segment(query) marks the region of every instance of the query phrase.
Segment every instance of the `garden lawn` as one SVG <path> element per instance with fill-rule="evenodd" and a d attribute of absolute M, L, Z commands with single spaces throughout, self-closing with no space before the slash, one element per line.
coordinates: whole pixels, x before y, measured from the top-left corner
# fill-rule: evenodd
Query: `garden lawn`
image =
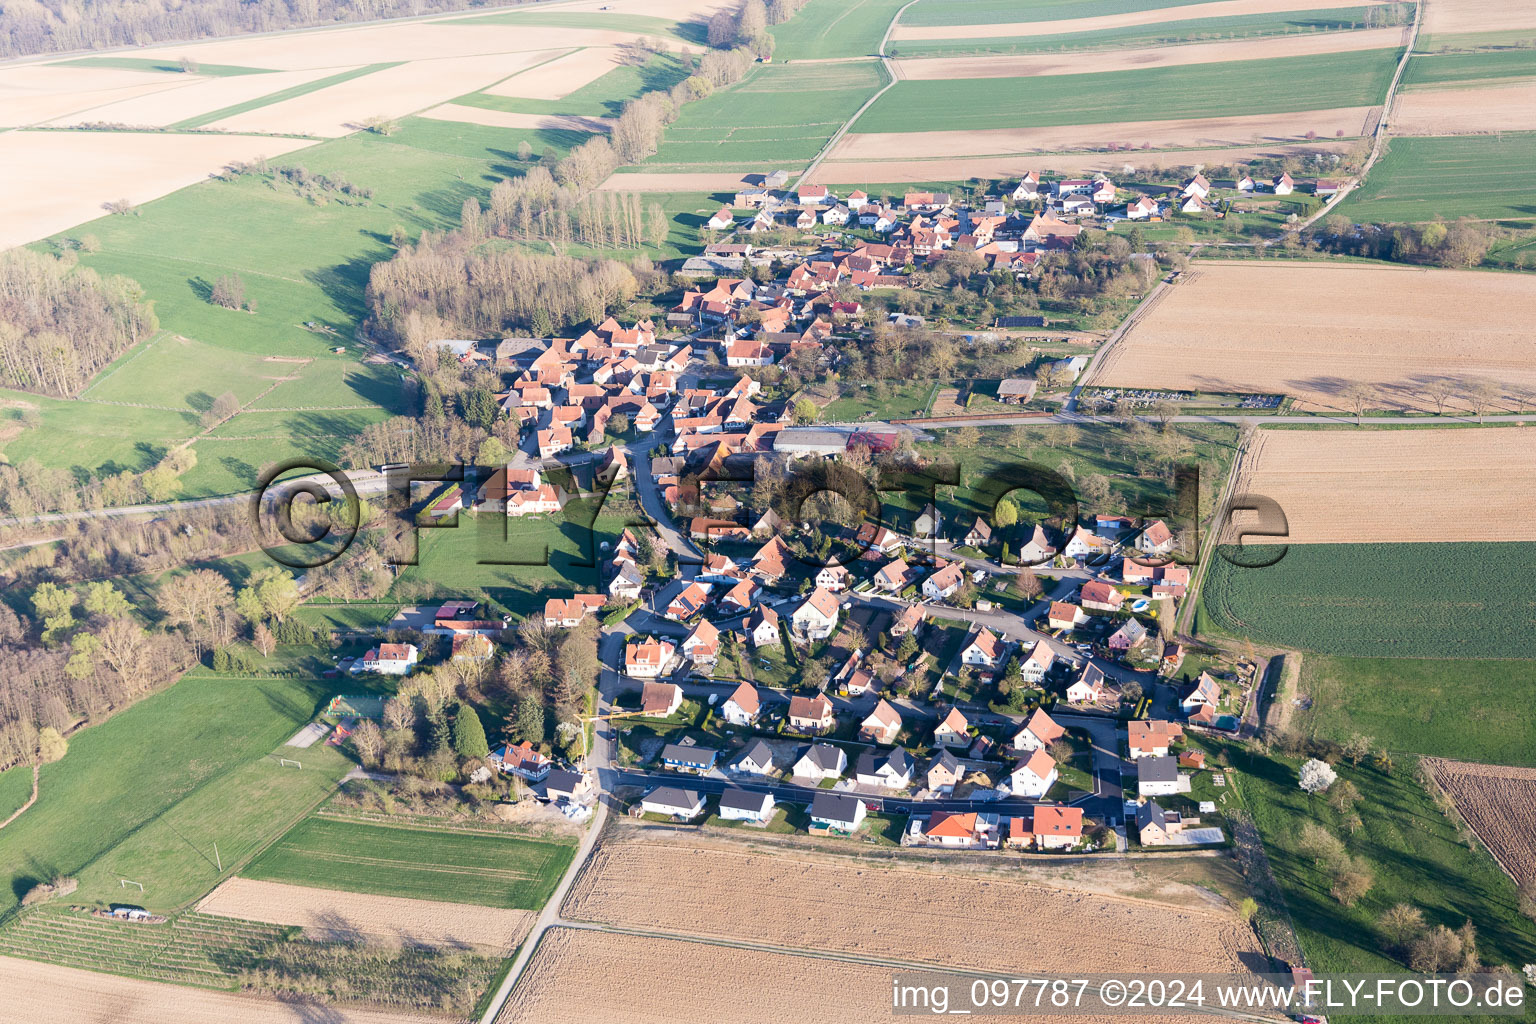
<path fill-rule="evenodd" d="M 1396 48 L 1074 75 L 1003 78 L 898 81 L 851 128 L 858 133 L 905 132 L 1047 126 L 1251 114 L 1363 106 L 1382 102 L 1399 54 Z"/>
<path fill-rule="evenodd" d="M 1422 909 L 1427 924 L 1458 928 L 1469 919 L 1476 928 L 1479 953 L 1484 963 L 1510 965 L 1518 978 L 1521 965 L 1536 960 L 1536 925 L 1519 914 L 1516 887 L 1480 845 L 1469 849 L 1415 779 L 1415 765 L 1400 757 L 1390 776 L 1373 769 L 1336 766 L 1340 778 L 1354 782 L 1362 797 L 1355 807 L 1363 825 L 1351 836 L 1324 797 L 1309 797 L 1297 787 L 1297 764 L 1228 746 L 1234 770 L 1228 773 L 1229 783 L 1236 785 L 1264 840 L 1265 849 L 1312 970 L 1318 973 L 1406 973 L 1403 965 L 1387 956 L 1373 922 L 1382 912 L 1401 901 Z M 1330 881 L 1296 846 L 1303 824 L 1318 822 L 1345 841 L 1349 855 L 1366 860 L 1376 876 L 1373 888 L 1354 908 L 1341 906 L 1329 893 Z M 1357 1020 L 1393 1024 L 1422 1018 L 1387 1016 L 1358 1017 L 1329 1014 L 1330 1020 Z M 1455 1015 L 1458 1021 L 1510 1019 Z"/>
<path fill-rule="evenodd" d="M 1471 761 L 1516 765 L 1536 765 L 1536 724 L 1529 713 L 1530 687 L 1536 680 L 1536 661 L 1504 660 L 1419 660 L 1399 658 L 1342 658 L 1308 655 L 1303 658 L 1299 692 L 1311 698 L 1312 707 L 1292 711 L 1292 726 L 1303 734 L 1342 743 L 1356 733 L 1372 737 L 1389 749 Z"/>
<path fill-rule="evenodd" d="M 122 900 L 122 877 L 144 884 L 144 892 L 134 891 L 133 901 L 160 912 L 183 906 L 205 893 L 330 792 L 351 764 L 331 747 L 313 747 L 299 753 L 304 769 L 281 768 L 271 754 L 309 720 L 331 695 L 325 685 L 307 680 L 229 678 L 195 675 L 72 737 L 65 758 L 42 769 L 39 801 L 0 834 L 0 912 L 10 908 L 33 885 L 59 874 L 80 879 L 77 901 Z M 213 844 L 217 843 L 223 871 L 216 866 Z"/>
<path fill-rule="evenodd" d="M 1259 643 L 1355 657 L 1463 659 L 1528 657 L 1536 606 L 1528 581 L 1536 567 L 1536 543 L 1291 545 L 1276 564 L 1261 568 L 1234 567 L 1220 552 L 1207 571 L 1196 629 L 1249 637 Z M 1249 553 L 1273 555 L 1275 548 L 1249 548 Z"/>
<path fill-rule="evenodd" d="M 545 904 L 575 853 L 574 839 L 545 839 L 364 823 L 311 816 L 294 827 L 243 872 L 243 877 L 379 895 L 436 900 L 513 909 L 538 910 Z"/>
<path fill-rule="evenodd" d="M 779 60 L 805 60 L 864 56 L 878 53 L 881 41 L 897 12 L 908 0 L 810 0 L 792 19 L 769 29 L 775 41 L 774 57 Z"/>
<path fill-rule="evenodd" d="M 1394 137 L 1362 186 L 1350 193 L 1339 212 L 1360 222 L 1408 222 L 1458 218 L 1536 220 L 1536 183 L 1524 171 L 1536 158 L 1536 133 L 1505 133 L 1500 135 L 1444 137 Z"/>
<path fill-rule="evenodd" d="M 821 420 L 828 422 L 844 422 L 922 416 L 926 409 L 933 390 L 933 382 L 883 382 L 866 386 L 865 382 L 851 382 L 843 395 L 826 405 L 821 412 Z"/>

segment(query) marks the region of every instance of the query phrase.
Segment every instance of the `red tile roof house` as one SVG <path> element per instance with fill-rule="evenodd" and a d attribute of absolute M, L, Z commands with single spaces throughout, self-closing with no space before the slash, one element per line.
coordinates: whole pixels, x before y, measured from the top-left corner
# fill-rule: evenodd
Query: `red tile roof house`
<path fill-rule="evenodd" d="M 1209 707 L 1213 712 L 1220 699 L 1220 688 L 1213 677 L 1202 671 L 1189 694 L 1181 700 L 1181 709 L 1191 715 L 1203 707 Z"/>
<path fill-rule="evenodd" d="M 839 615 L 839 605 L 836 596 L 825 589 L 817 588 L 811 592 L 804 601 L 791 615 L 791 620 L 797 632 L 812 640 L 823 639 L 830 636 L 836 626 Z"/>
<path fill-rule="evenodd" d="M 1089 581 L 1082 586 L 1080 599 L 1082 607 L 1087 610 L 1111 613 L 1119 611 L 1125 600 L 1125 596 L 1107 582 L 1099 581 Z"/>
<path fill-rule="evenodd" d="M 1051 604 L 1048 614 L 1048 624 L 1051 629 L 1071 630 L 1086 621 L 1088 617 L 1080 606 L 1069 602 L 1056 601 Z"/>
<path fill-rule="evenodd" d="M 718 658 L 720 645 L 718 629 L 711 623 L 702 619 L 682 643 L 682 651 L 697 667 L 704 668 L 714 665 Z"/>
<path fill-rule="evenodd" d="M 761 708 L 759 696 L 756 689 L 750 684 L 742 681 L 737 688 L 721 705 L 721 716 L 730 724 L 743 727 L 751 725 L 757 718 Z"/>
<path fill-rule="evenodd" d="M 725 230 L 731 228 L 734 224 L 734 215 L 730 207 L 722 206 L 710 219 L 707 223 L 707 227 L 712 230 Z"/>
<path fill-rule="evenodd" d="M 766 605 L 759 604 L 749 614 L 744 623 L 747 634 L 756 648 L 779 644 L 781 635 L 780 618 L 776 611 Z"/>
<path fill-rule="evenodd" d="M 530 781 L 540 781 L 548 775 L 553 763 L 533 748 L 529 742 L 525 741 L 515 746 L 505 745 L 489 754 L 487 759 L 491 765 L 501 771 L 517 775 Z"/>
<path fill-rule="evenodd" d="M 1086 663 L 1078 679 L 1068 686 L 1066 693 L 1068 701 L 1074 703 L 1097 703 L 1106 697 L 1105 677 L 1102 669 L 1091 663 Z"/>
<path fill-rule="evenodd" d="M 418 660 L 418 650 L 414 645 L 404 644 L 382 644 L 368 651 L 352 668 L 352 673 L 367 672 L 390 675 L 408 675 Z"/>
<path fill-rule="evenodd" d="M 836 722 L 831 701 L 822 694 L 812 698 L 797 696 L 791 697 L 788 715 L 788 722 L 791 727 L 805 733 L 820 733 L 830 730 Z"/>
<path fill-rule="evenodd" d="M 674 655 L 675 647 L 667 641 L 648 640 L 641 643 L 628 645 L 625 649 L 625 658 L 626 672 L 633 677 L 643 679 L 648 678 L 653 679 L 662 674 Z"/>
<path fill-rule="evenodd" d="M 687 620 L 700 613 L 706 606 L 709 599 L 710 589 L 708 585 L 695 581 L 689 583 L 669 603 L 665 612 L 666 617 L 682 622 Z"/>
<path fill-rule="evenodd" d="M 953 707 L 934 729 L 934 742 L 939 745 L 963 749 L 970 745 L 969 724 L 967 718 L 957 707 Z"/>
<path fill-rule="evenodd" d="M 1170 751 L 1170 746 L 1173 741 L 1183 737 L 1183 729 L 1179 724 L 1158 720 L 1132 721 L 1128 723 L 1128 733 L 1129 755 L 1132 759 L 1151 756 L 1166 756 Z"/>
<path fill-rule="evenodd" d="M 1066 730 L 1056 722 L 1043 710 L 1037 709 L 1025 725 L 1011 740 L 1011 748 L 1018 752 L 1028 752 L 1045 748 L 1065 735 Z"/>
<path fill-rule="evenodd" d="M 1010 788 L 1013 795 L 1033 799 L 1041 799 L 1057 780 L 1059 773 L 1055 762 L 1044 749 L 1037 749 L 1016 764 L 1010 776 Z"/>
<path fill-rule="evenodd" d="M 995 837 L 991 836 L 976 812 L 955 813 L 935 810 L 930 816 L 925 827 L 920 821 L 914 822 L 915 829 L 921 828 L 920 838 L 924 843 L 955 848 L 991 848 L 995 843 Z"/>
<path fill-rule="evenodd" d="M 903 724 L 899 714 L 894 707 L 882 698 L 870 714 L 862 721 L 859 736 L 860 741 L 871 743 L 894 744 Z"/>
<path fill-rule="evenodd" d="M 876 587 L 891 592 L 898 592 L 906 586 L 911 572 L 910 568 L 904 560 L 898 558 L 881 568 L 874 576 L 873 581 Z"/>
<path fill-rule="evenodd" d="M 644 717 L 666 718 L 676 712 L 683 700 L 681 687 L 670 683 L 646 682 L 642 688 L 641 709 Z"/>
<path fill-rule="evenodd" d="M 1005 648 L 1004 643 L 989 630 L 983 627 L 978 629 L 961 651 L 961 660 L 964 665 L 992 669 L 999 667 Z"/>
<path fill-rule="evenodd" d="M 1043 850 L 1056 849 L 1071 849 L 1081 841 L 1083 833 L 1083 812 L 1082 808 L 1038 806 L 1032 809 L 1030 818 L 1016 817 L 1010 819 L 1008 845 L 1019 847 L 1032 847 Z"/>
<path fill-rule="evenodd" d="M 1021 664 L 1021 679 L 1028 683 L 1037 684 L 1043 681 L 1046 675 L 1055 663 L 1056 657 L 1049 644 L 1044 639 L 1035 643 L 1029 655 Z"/>
<path fill-rule="evenodd" d="M 964 581 L 964 571 L 961 563 L 954 563 L 938 571 L 923 582 L 922 591 L 925 597 L 937 600 L 945 599 L 961 588 Z"/>
<path fill-rule="evenodd" d="M 546 603 L 544 611 L 544 621 L 547 628 L 575 628 L 589 615 L 601 608 L 607 601 L 605 595 L 575 595 L 568 599 L 549 599 Z"/>

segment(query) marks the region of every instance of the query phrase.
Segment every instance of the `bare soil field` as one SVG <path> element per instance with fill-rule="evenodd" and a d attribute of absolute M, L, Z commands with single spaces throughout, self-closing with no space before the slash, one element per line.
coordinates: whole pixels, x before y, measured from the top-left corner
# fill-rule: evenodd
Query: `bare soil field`
<path fill-rule="evenodd" d="M 796 949 L 820 949 L 861 956 L 1005 971 L 1027 954 L 1031 966 L 1042 971 L 1112 969 L 1116 963 L 1134 962 L 1145 971 L 1243 972 L 1242 954 L 1257 950 L 1256 940 L 1231 909 L 1212 905 L 1198 908 L 1087 893 L 1009 879 L 909 870 L 899 865 L 850 862 L 837 871 L 788 849 L 768 854 L 685 840 L 605 841 L 579 876 L 561 913 L 571 919 Z M 1013 934 L 1018 941 L 1001 944 L 975 943 L 975 934 Z M 1038 945 L 1018 930 L 1019 921 L 1029 921 Z M 1117 936 L 1113 949 L 1102 941 L 1109 934 Z M 923 921 L 919 942 L 911 923 Z"/>
<path fill-rule="evenodd" d="M 641 172 L 612 174 L 599 188 L 606 190 L 616 191 L 663 192 L 729 192 L 733 194 L 743 187 L 742 175 L 737 172 L 690 172 L 686 173 Z M 775 163 L 775 167 L 783 166 L 792 176 L 804 168 L 797 164 L 781 165 Z"/>
<path fill-rule="evenodd" d="M 26 243 L 103 215 L 102 203 L 124 198 L 136 203 L 146 202 L 200 181 L 232 161 L 279 156 L 312 144 L 311 140 L 229 135 L 45 132 L 12 131 L 0 135 L 0 179 L 8 186 L 0 192 L 0 248 Z"/>
<path fill-rule="evenodd" d="M 351 69 L 345 68 L 326 68 L 253 75 L 208 78 L 165 76 L 174 86 L 138 96 L 77 110 L 49 121 L 50 125 L 67 126 L 90 122 L 105 122 L 136 126 L 166 126 L 213 111 L 240 104 Z"/>
<path fill-rule="evenodd" d="M 526 911 L 480 907 L 464 904 L 351 893 L 235 877 L 221 884 L 196 906 L 203 913 L 277 924 L 302 926 L 313 938 L 341 942 L 360 935 L 413 945 L 434 946 L 481 946 L 509 953 L 529 931 L 535 915 Z"/>
<path fill-rule="evenodd" d="M 332 86 L 238 114 L 210 124 L 210 128 L 239 132 L 281 132 L 310 134 L 328 138 L 342 136 L 358 129 L 365 119 L 374 115 L 399 117 L 472 92 L 552 56 L 549 51 L 531 50 L 519 52 L 479 55 L 413 61 L 341 82 Z"/>
<path fill-rule="evenodd" d="M 1504 0 L 1427 0 L 1421 27 L 1421 34 L 1437 34 L 1486 32 L 1492 30 L 1512 30 L 1536 27 L 1536 5 L 1524 4 L 1511 4 Z"/>
<path fill-rule="evenodd" d="M 887 1019 L 892 1013 L 891 967 L 682 941 L 557 927 L 547 932 L 495 1024 L 587 1024 L 595 1020 L 623 1021 L 627 1024 L 674 1024 L 679 1021 L 782 1021 L 797 1024 L 836 1024 Z M 1058 1017 L 971 1015 L 967 1020 L 1033 1022 L 1063 1019 Z M 1106 1024 L 1118 1018 L 1075 1016 L 1069 1019 L 1084 1024 Z M 1158 1018 L 1171 1024 L 1195 1024 L 1208 1018 Z M 913 925 L 913 938 L 925 944 L 920 925 Z"/>
<path fill-rule="evenodd" d="M 0 992 L 4 992 L 7 1019 L 37 1024 L 205 1024 L 237 1021 L 241 1024 L 372 1024 L 443 1024 L 443 1018 L 407 1013 L 273 1000 L 139 980 L 0 956 Z"/>
<path fill-rule="evenodd" d="M 1536 343 L 1527 326 L 1536 318 L 1536 280 L 1520 275 L 1399 267 L 1277 262 L 1197 263 L 1148 311 L 1100 365 L 1090 384 L 1098 386 L 1147 386 L 1209 391 L 1281 393 L 1291 395 L 1301 408 L 1343 410 L 1348 404 L 1344 391 L 1353 384 L 1367 384 L 1375 391 L 1369 407 L 1436 411 L 1435 389 L 1453 387 L 1447 409 L 1466 408 L 1466 386 L 1477 379 L 1495 382 L 1506 396 L 1493 407 L 1510 409 L 1516 389 L 1536 389 Z"/>
<path fill-rule="evenodd" d="M 1413 136 L 1472 134 L 1536 129 L 1536 83 L 1526 81 L 1514 85 L 1466 88 L 1403 91 L 1399 93 L 1391 122 L 1392 133 Z"/>
<path fill-rule="evenodd" d="M 1003 55 L 897 59 L 898 78 L 918 80 L 1022 77 L 1083 74 L 1256 59 L 1265 59 L 1393 47 L 1403 43 L 1405 28 L 1398 27 L 1356 31 L 1140 48 L 1129 48 L 1070 54 Z"/>
<path fill-rule="evenodd" d="M 102 68 L 52 67 L 41 65 L 23 65 L 0 69 L 0 128 L 32 125 L 104 104 L 171 89 L 184 83 L 163 73 Z"/>
<path fill-rule="evenodd" d="M 421 112 L 422 117 L 501 128 L 528 130 L 540 129 L 596 132 L 612 130 L 612 119 L 573 115 L 515 113 L 449 103 Z"/>
<path fill-rule="evenodd" d="M 558 99 L 588 84 L 618 66 L 617 49 L 613 47 L 593 46 L 576 50 L 489 87 L 484 91 L 497 95 L 537 99 Z"/>
<path fill-rule="evenodd" d="M 1287 516 L 1288 543 L 1536 542 L 1536 465 L 1530 458 L 1536 431 L 1530 427 L 1370 430 L 1345 427 L 1331 430 L 1261 430 L 1250 448 L 1234 492 L 1264 495 L 1276 501 Z M 1253 522 L 1245 512 L 1226 532 L 1222 542 L 1237 542 L 1237 532 Z"/>
<path fill-rule="evenodd" d="M 1426 758 L 1437 784 L 1450 795 L 1458 811 L 1508 874 L 1521 886 L 1536 884 L 1536 847 L 1532 847 L 1531 836 L 1536 833 L 1536 769 L 1481 764 Z"/>
<path fill-rule="evenodd" d="M 679 20 L 706 20 L 714 11 L 724 8 L 735 10 L 737 6 L 728 0 L 580 0 L 573 3 L 560 5 L 558 9 L 563 12 L 596 11 L 611 11 L 617 13 L 673 18 Z"/>
<path fill-rule="evenodd" d="M 1341 130 L 1345 136 L 1359 136 L 1376 107 L 1354 107 L 1283 114 L 1231 116 L 1030 128 L 847 134 L 829 156 L 833 161 L 898 160 L 920 153 L 932 157 L 1068 152 L 1101 149 L 1115 143 L 1126 148 L 1147 145 L 1160 149 L 1222 147 L 1268 143 L 1301 142 L 1309 130 L 1326 139 Z M 1153 155 L 1131 149 L 1105 159 L 1141 160 Z"/>
<path fill-rule="evenodd" d="M 1087 173 L 1101 171 L 1112 176 L 1142 169 L 1186 167 L 1198 164 L 1228 163 L 1272 157 L 1303 156 L 1318 152 L 1344 152 L 1353 144 L 1348 142 L 1316 142 L 1304 144 L 1124 152 L 1094 152 L 1029 154 L 982 157 L 955 157 L 943 159 L 828 160 L 818 170 L 818 178 L 828 183 L 851 184 L 946 181 L 963 180 L 970 177 L 993 178 L 1015 178 L 1026 171 L 1065 173 Z M 659 174 L 650 176 L 662 180 L 689 176 Z M 615 180 L 632 175 L 614 175 L 607 187 Z M 667 188 L 646 188 L 663 192 Z"/>
<path fill-rule="evenodd" d="M 892 39 L 931 39 L 1053 35 L 1094 31 L 1166 22 L 1317 9 L 1315 0 L 1217 0 L 1210 2 L 1152 9 L 1121 14 L 1052 21 L 938 26 L 898 25 L 892 33 Z M 1459 4 L 1482 4 L 1492 9 L 1500 0 L 1453 0 Z M 1436 29 L 1436 31 L 1466 31 L 1466 29 Z M 1368 0 L 1367 5 L 1388 0 Z"/>

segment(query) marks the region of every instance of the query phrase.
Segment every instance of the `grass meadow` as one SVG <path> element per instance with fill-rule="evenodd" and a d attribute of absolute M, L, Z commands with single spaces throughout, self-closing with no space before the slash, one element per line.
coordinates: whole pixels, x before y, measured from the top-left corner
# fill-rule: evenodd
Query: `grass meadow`
<path fill-rule="evenodd" d="M 1029 21 L 1048 21 L 1116 15 L 1179 6 L 1185 0 L 920 0 L 903 14 L 900 24 L 911 26 L 985 25 Z"/>
<path fill-rule="evenodd" d="M 304 95 L 366 75 L 398 66 L 402 61 L 370 64 L 276 91 L 235 104 L 202 113 L 175 123 L 169 127 L 176 129 L 190 129 L 199 128 L 253 110 Z"/>
<path fill-rule="evenodd" d="M 642 66 L 625 65 L 614 68 L 593 81 L 555 100 L 525 98 L 481 91 L 458 97 L 454 103 L 487 109 L 534 114 L 565 114 L 601 117 L 617 117 L 626 102 L 648 91 L 670 88 L 687 77 L 688 72 L 682 61 L 671 55 L 657 55 Z M 515 75 L 503 87 L 515 90 L 517 79 Z"/>
<path fill-rule="evenodd" d="M 1072 75 L 985 79 L 906 80 L 895 83 L 854 125 L 852 131 L 863 133 L 1030 127 L 1249 114 L 1364 106 L 1382 102 L 1400 51 L 1377 49 L 1341 53 Z"/>
<path fill-rule="evenodd" d="M 808 66 L 773 64 L 756 66 L 743 81 L 686 107 L 678 120 L 668 128 L 659 152 L 646 161 L 646 169 L 758 169 L 767 164 L 811 160 L 838 128 L 884 83 L 884 72 L 876 60 Z"/>
<path fill-rule="evenodd" d="M 1405 87 L 1440 85 L 1464 82 L 1475 84 L 1485 83 L 1495 79 L 1528 77 L 1536 75 L 1536 49 L 1509 49 L 1505 50 L 1462 53 L 1427 54 L 1415 53 L 1409 61 L 1401 84 Z"/>
<path fill-rule="evenodd" d="M 295 826 L 242 873 L 243 877 L 371 894 L 453 902 L 512 909 L 542 909 L 574 855 L 573 839 L 546 839 L 365 823 L 311 816 Z"/>
<path fill-rule="evenodd" d="M 1249 637 L 1258 643 L 1352 657 L 1375 658 L 1496 659 L 1529 656 L 1534 603 L 1527 580 L 1536 565 L 1536 543 L 1421 543 L 1417 544 L 1290 545 L 1277 563 L 1261 568 L 1240 568 L 1219 555 L 1210 567 L 1201 595 L 1198 628 Z M 1260 556 L 1275 549 L 1249 548 Z"/>
<path fill-rule="evenodd" d="M 973 54 L 1015 54 L 1172 45 L 1215 40 L 1259 38 L 1270 36 L 1348 30 L 1364 25 L 1366 7 L 1342 7 L 1317 10 L 1170 21 L 1147 25 L 1062 34 L 921 40 L 902 40 L 893 44 L 901 57 L 958 56 Z"/>
<path fill-rule="evenodd" d="M 1536 133 L 1509 133 L 1497 135 L 1446 137 L 1396 137 L 1389 140 L 1385 154 L 1372 169 L 1366 181 L 1347 197 L 1339 212 L 1361 222 L 1409 222 L 1463 217 L 1536 221 L 1536 185 L 1524 171 L 1536 158 Z"/>
<path fill-rule="evenodd" d="M 161 912 L 182 907 L 212 888 L 328 794 L 352 764 L 332 747 L 285 752 L 302 759 L 304 769 L 282 768 L 272 756 L 332 695 L 327 687 L 313 681 L 219 677 L 198 673 L 71 737 L 66 757 L 42 769 L 39 801 L 0 833 L 0 914 L 13 907 L 32 885 L 60 874 L 79 879 L 78 901 L 110 901 L 125 898 L 120 878 L 142 883 L 145 890 L 132 889 L 132 901 Z"/>
<path fill-rule="evenodd" d="M 4 820 L 22 806 L 30 798 L 32 790 L 32 772 L 30 766 L 23 764 L 0 771 L 0 820 Z"/>
<path fill-rule="evenodd" d="M 1473 761 L 1517 765 L 1536 765 L 1536 725 L 1529 713 L 1529 689 L 1536 680 L 1536 660 L 1457 660 L 1386 658 L 1342 658 L 1308 654 L 1303 658 L 1299 691 L 1312 699 L 1312 707 L 1292 711 L 1292 726 L 1304 735 L 1343 742 L 1355 734 L 1369 735 L 1391 750 Z"/>
<path fill-rule="evenodd" d="M 772 27 L 770 31 L 775 40 L 774 57 L 778 60 L 806 60 L 866 56 L 878 53 L 881 41 L 892 20 L 907 0 L 811 0 L 789 21 Z"/>

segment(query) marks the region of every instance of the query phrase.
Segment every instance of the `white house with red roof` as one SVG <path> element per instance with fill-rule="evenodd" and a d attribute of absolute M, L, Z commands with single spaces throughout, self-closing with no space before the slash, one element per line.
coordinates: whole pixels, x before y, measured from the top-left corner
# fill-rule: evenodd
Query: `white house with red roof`
<path fill-rule="evenodd" d="M 922 591 L 925 597 L 936 600 L 945 599 L 960 589 L 964 582 L 964 573 L 963 564 L 953 563 L 937 571 L 924 581 Z"/>
<path fill-rule="evenodd" d="M 1183 727 L 1175 723 L 1159 720 L 1133 720 L 1127 724 L 1129 751 L 1131 759 L 1156 756 L 1168 756 L 1172 742 L 1183 737 Z"/>
<path fill-rule="evenodd" d="M 530 781 L 541 781 L 548 775 L 552 767 L 552 762 L 532 747 L 528 740 L 516 745 L 504 745 L 488 754 L 487 760 L 494 767 L 503 772 L 517 775 Z M 474 713 L 462 704 L 460 713 Z"/>
<path fill-rule="evenodd" d="M 1203 708 L 1216 709 L 1220 698 L 1220 688 L 1215 679 L 1203 670 L 1188 694 L 1181 699 L 1180 706 L 1185 713 L 1191 715 Z"/>
<path fill-rule="evenodd" d="M 975 631 L 961 651 L 961 661 L 964 665 L 989 669 L 997 668 L 1002 658 L 1005 647 L 1002 641 L 987 628 L 983 627 Z"/>
<path fill-rule="evenodd" d="M 1101 668 L 1090 662 L 1085 664 L 1077 680 L 1070 684 L 1066 691 L 1066 699 L 1072 703 L 1097 703 L 1106 696 L 1106 678 Z"/>
<path fill-rule="evenodd" d="M 902 721 L 898 712 L 889 702 L 882 698 L 877 703 L 872 712 L 862 721 L 859 733 L 860 740 L 864 742 L 886 744 L 894 744 L 902 726 Z"/>
<path fill-rule="evenodd" d="M 735 222 L 733 211 L 728 206 L 722 206 L 707 222 L 707 227 L 712 230 L 722 231 L 731 228 Z"/>
<path fill-rule="evenodd" d="M 1136 545 L 1139 550 L 1149 555 L 1165 555 L 1174 551 L 1176 544 L 1174 534 L 1162 520 L 1156 520 L 1145 526 L 1137 540 Z"/>
<path fill-rule="evenodd" d="M 819 587 L 814 589 L 791 615 L 791 621 L 795 631 L 812 640 L 822 639 L 830 636 L 837 623 L 839 612 L 839 604 L 835 594 Z"/>
<path fill-rule="evenodd" d="M 1042 799 L 1058 778 L 1059 773 L 1056 763 L 1043 747 L 1035 750 L 1016 764 L 1010 775 L 1010 789 L 1013 795 L 1029 799 Z"/>
<path fill-rule="evenodd" d="M 351 671 L 355 673 L 362 672 L 391 675 L 407 675 L 418 661 L 419 653 L 415 645 L 386 643 L 367 651 L 363 657 L 355 662 Z"/>
<path fill-rule="evenodd" d="M 815 587 L 834 593 L 840 592 L 846 588 L 849 576 L 847 569 L 840 565 L 833 564 L 822 567 L 815 576 Z"/>
<path fill-rule="evenodd" d="M 759 648 L 780 643 L 781 634 L 780 617 L 776 611 L 764 604 L 758 604 L 748 615 L 745 621 L 745 630 L 754 647 Z"/>
<path fill-rule="evenodd" d="M 670 642 L 650 639 L 639 643 L 627 645 L 625 649 L 625 670 L 631 677 L 643 679 L 654 679 L 662 674 L 672 659 L 676 649 Z"/>
<path fill-rule="evenodd" d="M 718 659 L 720 644 L 720 634 L 718 628 L 702 618 L 682 643 L 682 653 L 698 666 L 712 666 Z"/>
<path fill-rule="evenodd" d="M 750 683 L 742 682 L 721 705 L 721 716 L 730 724 L 743 727 L 751 725 L 757 718 L 761 709 L 760 699 L 757 691 Z"/>
<path fill-rule="evenodd" d="M 965 715 L 957 707 L 953 707 L 934 729 L 934 742 L 945 747 L 956 747 L 963 749 L 970 745 L 969 722 Z"/>
<path fill-rule="evenodd" d="M 1053 601 L 1049 609 L 1047 620 L 1049 628 L 1056 630 L 1071 630 L 1085 622 L 1089 617 L 1080 606 L 1072 602 L 1060 601 Z"/>
<path fill-rule="evenodd" d="M 570 629 L 580 625 L 586 616 L 598 610 L 606 603 L 607 599 L 604 595 L 582 594 L 566 599 L 553 598 L 546 601 L 544 612 L 545 627 Z"/>
<path fill-rule="evenodd" d="M 836 200 L 824 185 L 806 184 L 799 184 L 796 191 L 796 201 L 803 205 L 823 205 Z"/>
<path fill-rule="evenodd" d="M 547 459 L 569 450 L 574 447 L 574 443 L 571 430 L 560 427 L 555 427 L 537 431 L 536 439 L 537 446 L 540 457 Z"/>
<path fill-rule="evenodd" d="M 1054 652 L 1046 641 L 1040 640 L 1035 643 L 1028 656 L 1020 664 L 1021 679 L 1026 683 L 1035 684 L 1041 683 L 1056 661 Z"/>
<path fill-rule="evenodd" d="M 1119 611 L 1125 600 L 1125 596 L 1111 584 L 1104 581 L 1094 580 L 1085 583 L 1081 590 L 1080 602 L 1083 608 L 1090 611 L 1113 613 Z"/>
<path fill-rule="evenodd" d="M 1037 708 L 1024 726 L 1010 741 L 1013 750 L 1026 753 L 1045 748 L 1065 735 L 1066 730 L 1053 719 L 1042 709 Z"/>

